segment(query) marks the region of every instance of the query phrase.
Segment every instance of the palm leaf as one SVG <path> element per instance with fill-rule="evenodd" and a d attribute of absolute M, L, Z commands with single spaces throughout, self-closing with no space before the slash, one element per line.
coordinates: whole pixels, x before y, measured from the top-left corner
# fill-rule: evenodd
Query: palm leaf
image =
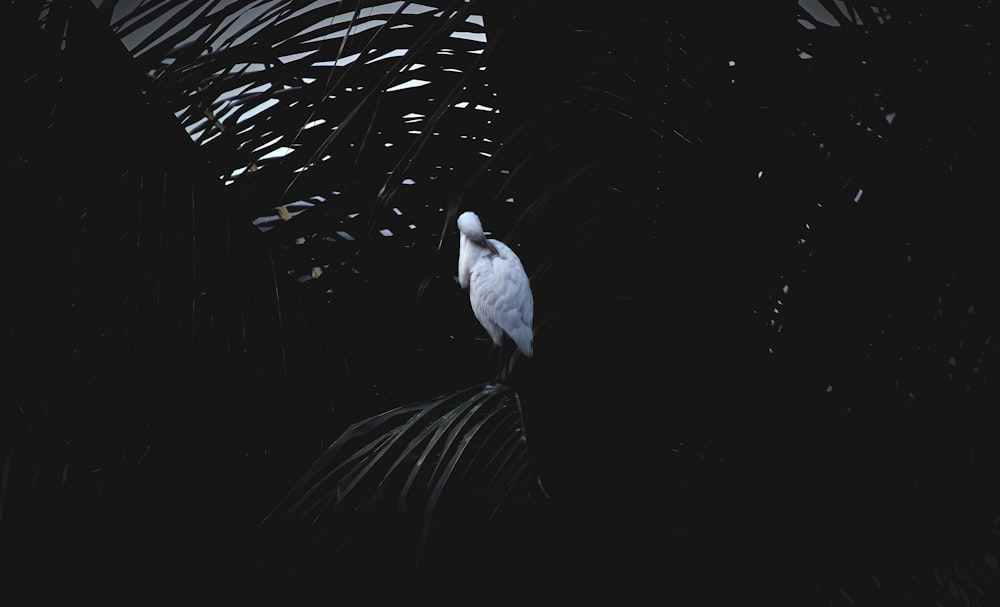
<path fill-rule="evenodd" d="M 354 557 L 360 552 L 378 560 L 392 562 L 408 554 L 413 564 L 427 564 L 462 545 L 473 545 L 480 540 L 494 549 L 500 533 L 511 533 L 503 541 L 510 542 L 520 534 L 542 489 L 528 457 L 517 395 L 505 386 L 486 384 L 399 408 L 352 424 L 312 465 L 261 524 L 261 532 L 269 537 L 297 538 L 284 549 L 312 555 L 333 552 Z M 407 534 L 398 521 L 413 521 L 418 532 Z M 372 546 L 377 546 L 381 554 L 371 555 Z M 388 528 L 400 536 L 385 533 Z"/>
<path fill-rule="evenodd" d="M 479 189 L 500 179 L 501 172 L 489 160 L 503 143 L 496 133 L 497 99 L 487 71 L 489 56 L 502 39 L 503 26 L 493 27 L 487 40 L 480 2 L 441 2 L 436 6 L 412 3 L 356 3 L 318 2 L 305 5 L 279 1 L 249 1 L 204 5 L 196 15 L 187 1 L 144 2 L 129 13 L 115 15 L 112 25 L 151 76 L 150 91 L 165 100 L 203 151 L 212 171 L 234 191 L 240 208 L 267 235 L 282 270 L 327 300 L 345 297 L 359 280 L 370 281 L 393 256 L 408 256 L 420 275 L 429 276 L 437 252 L 420 241 L 438 237 L 443 211 L 453 212 L 472 182 Z M 146 40 L 138 36 L 154 17 L 164 24 Z M 427 204 L 427 200 L 451 200 L 446 204 Z M 399 285 L 414 292 L 418 284 Z"/>
<path fill-rule="evenodd" d="M 482 57 L 481 27 L 468 20 L 474 3 L 450 3 L 435 11 L 433 7 L 408 3 L 377 4 L 363 8 L 360 3 L 350 10 L 337 1 L 300 6 L 280 1 L 248 1 L 231 3 L 214 11 L 210 3 L 195 18 L 191 13 L 198 3 L 170 1 L 142 5 L 132 14 L 120 18 L 115 25 L 124 39 L 151 14 L 161 18 L 166 7 L 175 12 L 150 38 L 134 43 L 133 53 L 153 71 L 154 89 L 177 105 L 175 111 L 194 139 L 201 142 L 213 159 L 235 157 L 243 159 L 236 165 L 231 164 L 219 175 L 234 182 L 248 168 L 254 171 L 277 162 L 300 172 L 315 168 L 336 139 L 343 137 L 354 120 L 365 113 L 391 86 L 409 81 L 414 70 L 426 77 L 459 82 L 469 71 L 468 60 Z M 411 114 L 427 104 L 402 91 L 397 97 L 406 97 Z M 171 29 L 174 33 L 152 48 L 149 40 Z M 420 134 L 428 138 L 434 124 L 427 124 Z M 197 41 L 194 53 L 177 53 Z M 435 109 L 450 105 L 434 99 Z M 394 132 L 395 144 L 406 137 Z M 420 126 L 411 122 L 407 130 L 416 130 Z M 310 131 L 325 122 L 325 128 Z"/>

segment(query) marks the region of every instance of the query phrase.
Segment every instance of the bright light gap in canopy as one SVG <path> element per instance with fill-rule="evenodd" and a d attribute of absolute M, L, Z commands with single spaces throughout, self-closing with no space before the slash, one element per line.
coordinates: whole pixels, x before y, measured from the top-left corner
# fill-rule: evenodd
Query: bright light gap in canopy
<path fill-rule="evenodd" d="M 219 136 L 217 123 L 225 124 L 236 114 L 236 124 L 247 122 L 253 117 L 277 104 L 276 99 L 265 99 L 253 107 L 246 109 L 247 102 L 256 94 L 266 95 L 273 86 L 266 84 L 245 85 L 220 93 L 212 105 L 213 116 L 195 115 L 188 106 L 174 113 L 187 123 L 185 127 L 191 138 L 203 144 Z M 402 3 L 394 2 L 363 9 L 357 14 L 343 13 L 303 30 L 299 35 L 333 24 L 347 22 L 353 18 L 356 27 L 359 21 L 377 15 L 390 15 L 397 13 L 416 15 L 435 10 L 425 5 L 408 5 L 400 11 Z M 283 18 L 273 18 L 274 12 L 267 12 L 273 3 L 266 3 L 251 10 L 242 11 L 237 19 L 230 19 L 228 23 L 217 24 L 219 29 L 244 30 L 240 35 L 231 34 L 227 39 L 223 32 L 213 32 L 213 39 L 226 41 L 226 47 L 241 42 L 239 38 L 251 30 L 249 24 L 255 17 L 273 23 Z M 360 58 L 360 52 L 331 60 L 308 62 L 309 56 L 317 53 L 315 48 L 307 48 L 300 52 L 293 51 L 280 57 L 283 62 L 304 61 L 315 67 L 346 67 Z M 256 61 L 232 66 L 224 74 L 236 78 L 239 73 L 260 73 L 270 67 Z M 387 87 L 385 93 L 425 86 L 433 81 L 424 78 L 413 78 Z M 405 56 L 407 49 L 396 48 L 379 54 L 364 63 L 369 64 Z M 453 32 L 453 37 L 485 44 L 485 33 L 470 31 Z M 290 14 L 294 16 L 319 7 L 330 6 L 330 2 L 321 1 L 302 7 Z M 464 19 L 469 25 L 482 27 L 483 16 L 473 15 Z M 250 141 L 246 142 L 273 159 L 275 153 L 263 151 L 268 145 Z M 427 64 L 413 63 L 403 67 L 402 72 L 425 68 Z M 303 77 L 300 82 L 307 85 L 316 82 L 317 78 Z M 442 71 L 460 73 L 461 69 L 443 66 Z M 445 48 L 438 53 L 455 54 L 454 49 Z M 326 39 L 332 34 L 328 33 L 310 40 Z M 267 31 L 254 29 L 252 37 Z M 305 129 L 322 123 L 313 120 Z M 377 53 L 379 48 L 368 49 L 369 54 Z M 282 145 L 286 154 L 291 149 Z M 475 109 L 487 109 L 484 105 Z M 378 19 L 378 24 L 387 23 Z M 292 88 L 286 83 L 283 88 Z M 355 27 L 354 33 L 362 29 Z M 471 52 L 482 51 L 474 48 Z"/>
<path fill-rule="evenodd" d="M 325 17 L 298 33 L 303 34 L 319 29 L 354 22 L 353 34 L 378 25 L 368 25 L 374 21 L 386 22 L 372 17 L 390 16 L 400 13 L 404 15 L 419 15 L 438 10 L 434 7 L 416 3 L 405 5 L 401 0 L 363 8 L 358 11 L 341 11 L 342 3 L 338 0 L 317 0 L 286 12 L 286 2 L 275 1 L 259 3 L 252 7 L 238 12 L 222 20 L 224 25 L 213 35 L 213 39 L 220 42 L 217 47 L 230 46 L 247 42 L 267 27 L 298 19 L 311 13 L 319 15 L 334 13 L 334 17 Z M 153 21 L 122 36 L 122 42 L 130 52 L 134 53 L 138 46 L 149 38 L 159 25 L 186 8 L 191 2 L 181 2 Z M 117 31 L 122 31 L 138 20 L 144 18 L 151 8 L 150 3 L 119 2 L 115 7 L 112 16 L 112 27 Z M 200 10 L 196 10 L 187 18 L 144 47 L 149 48 L 187 28 L 195 17 L 216 18 L 217 13 L 226 8 L 227 4 L 221 4 L 212 11 L 205 14 Z M 324 39 L 346 35 L 346 28 L 317 38 Z M 192 36 L 180 42 L 178 46 L 195 41 L 197 37 Z M 101 0 L 91 0 L 95 7 L 100 8 Z"/>
<path fill-rule="evenodd" d="M 242 53 L 243 63 L 221 65 L 212 76 L 211 98 L 194 100 L 204 89 L 192 90 L 190 103 L 174 111 L 190 137 L 203 146 L 224 134 L 243 149 L 252 151 L 245 164 L 219 171 L 224 184 L 231 185 L 266 163 L 280 161 L 297 149 L 296 138 L 307 129 L 335 130 L 341 126 L 337 117 L 311 115 L 296 132 L 277 132 L 265 125 L 298 102 L 284 102 L 277 94 L 306 86 L 337 82 L 337 71 L 359 68 L 355 64 L 374 66 L 375 73 L 359 72 L 371 83 L 369 76 L 382 74 L 380 66 L 400 72 L 401 78 L 387 80 L 381 94 L 422 87 L 477 67 L 462 65 L 470 54 L 483 54 L 487 40 L 482 15 L 469 15 L 448 34 L 454 44 L 426 51 L 439 57 L 455 57 L 454 64 L 420 63 L 407 57 L 408 49 L 379 43 L 385 38 L 379 33 L 394 28 L 423 27 L 413 16 L 431 13 L 436 17 L 454 19 L 458 13 L 420 4 L 389 2 L 355 11 L 343 11 L 343 3 L 326 0 L 297 4 L 264 0 L 237 11 L 223 12 L 233 4 L 218 4 L 209 12 L 200 7 L 153 41 L 145 43 L 165 19 L 191 7 L 187 2 L 177 3 L 167 15 L 139 28 L 127 29 L 147 18 L 160 4 L 148 1 L 125 9 L 126 3 L 116 4 L 112 27 L 126 33 L 122 42 L 132 51 L 162 53 L 160 71 L 182 70 L 184 59 L 172 67 L 166 60 L 180 55 L 156 45 L 165 42 L 178 48 L 197 40 L 185 33 L 194 27 L 207 34 L 208 52 L 249 49 L 251 44 L 263 44 L 278 51 L 277 57 L 264 60 L 255 53 Z M 281 206 L 278 213 L 257 217 L 253 223 L 265 231 L 340 193 L 328 190 L 303 193 L 304 199 Z M 423 123 L 431 113 L 420 105 L 435 102 L 436 95 L 412 97 L 412 111 L 396 114 L 411 137 L 425 133 L 416 123 Z M 359 40 L 371 39 L 362 52 L 340 56 L 337 50 L 343 37 L 364 33 Z M 339 99 L 365 88 L 354 82 L 345 82 L 321 98 Z M 451 104 L 454 108 L 496 113 L 499 109 L 469 99 Z M 290 80 L 272 81 L 270 70 L 297 71 L 302 75 Z M 289 34 L 282 26 L 304 19 L 306 25 Z M 400 186 L 415 187 L 420 176 L 396 181 Z M 394 226 L 377 230 L 384 237 L 394 236 L 400 231 Z M 348 231 L 335 234 L 341 240 L 354 240 Z M 423 78 L 406 78 L 414 70 L 422 70 Z M 329 153 L 311 166 L 332 160 Z M 481 157 L 491 157 L 491 151 L 476 150 Z M 298 174 L 311 167 L 291 167 Z M 383 142 L 383 148 L 397 147 L 391 142 Z M 404 222 L 409 229 L 415 229 L 415 223 Z M 491 144 L 489 138 L 471 136 Z M 204 28 L 195 20 L 205 18 Z M 215 59 L 206 54 L 206 62 Z"/>

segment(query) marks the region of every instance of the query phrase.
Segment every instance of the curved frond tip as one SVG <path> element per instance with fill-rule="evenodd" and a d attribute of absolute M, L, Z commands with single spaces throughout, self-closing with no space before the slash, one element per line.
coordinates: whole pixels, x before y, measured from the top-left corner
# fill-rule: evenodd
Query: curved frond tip
<path fill-rule="evenodd" d="M 441 552 L 485 538 L 516 539 L 527 520 L 541 485 L 529 460 L 517 394 L 504 385 L 484 384 L 382 413 L 353 424 L 322 454 L 261 524 L 262 530 L 279 531 L 285 542 L 294 537 L 295 547 L 309 547 L 317 552 L 350 555 L 358 551 L 378 560 L 380 552 L 396 561 L 401 553 L 411 555 L 413 564 L 433 562 Z"/>

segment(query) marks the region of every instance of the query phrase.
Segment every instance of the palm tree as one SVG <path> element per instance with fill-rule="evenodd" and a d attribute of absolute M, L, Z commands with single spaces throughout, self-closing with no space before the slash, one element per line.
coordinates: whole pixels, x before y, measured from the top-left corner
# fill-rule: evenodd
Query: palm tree
<path fill-rule="evenodd" d="M 199 3 L 16 2 L 1 19 L 22 61 L 13 79 L 21 87 L 7 180 L 26 201 L 13 208 L 4 256 L 17 289 L 7 306 L 12 407 L 4 410 L 0 538 L 26 588 L 60 576 L 96 593 L 127 597 L 167 586 L 179 596 L 203 580 L 217 593 L 312 590 L 379 596 L 389 579 L 409 593 L 446 587 L 518 596 L 522 589 L 659 593 L 706 605 L 749 593 L 791 602 L 987 602 L 996 596 L 997 454 L 992 436 L 995 299 L 988 278 L 994 256 L 979 192 L 988 191 L 994 101 L 986 4 L 912 8 L 843 2 L 610 6 L 535 2 L 291 3 L 274 0 Z M 536 357 L 516 364 L 509 386 L 488 385 L 494 354 L 455 281 L 457 212 L 474 208 L 526 264 L 536 299 Z M 931 90 L 955 90 L 943 104 Z"/>

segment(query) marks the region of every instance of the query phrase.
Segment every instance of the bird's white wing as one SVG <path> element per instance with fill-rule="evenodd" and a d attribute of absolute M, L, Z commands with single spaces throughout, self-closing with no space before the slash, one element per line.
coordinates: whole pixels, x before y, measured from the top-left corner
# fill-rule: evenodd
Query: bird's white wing
<path fill-rule="evenodd" d="M 532 347 L 533 299 L 528 278 L 518 257 L 511 249 L 498 240 L 490 240 L 499 252 L 498 256 L 486 255 L 474 266 L 471 274 L 472 288 L 472 303 L 475 314 L 485 326 L 491 323 L 510 336 L 525 356 L 532 357 Z"/>

